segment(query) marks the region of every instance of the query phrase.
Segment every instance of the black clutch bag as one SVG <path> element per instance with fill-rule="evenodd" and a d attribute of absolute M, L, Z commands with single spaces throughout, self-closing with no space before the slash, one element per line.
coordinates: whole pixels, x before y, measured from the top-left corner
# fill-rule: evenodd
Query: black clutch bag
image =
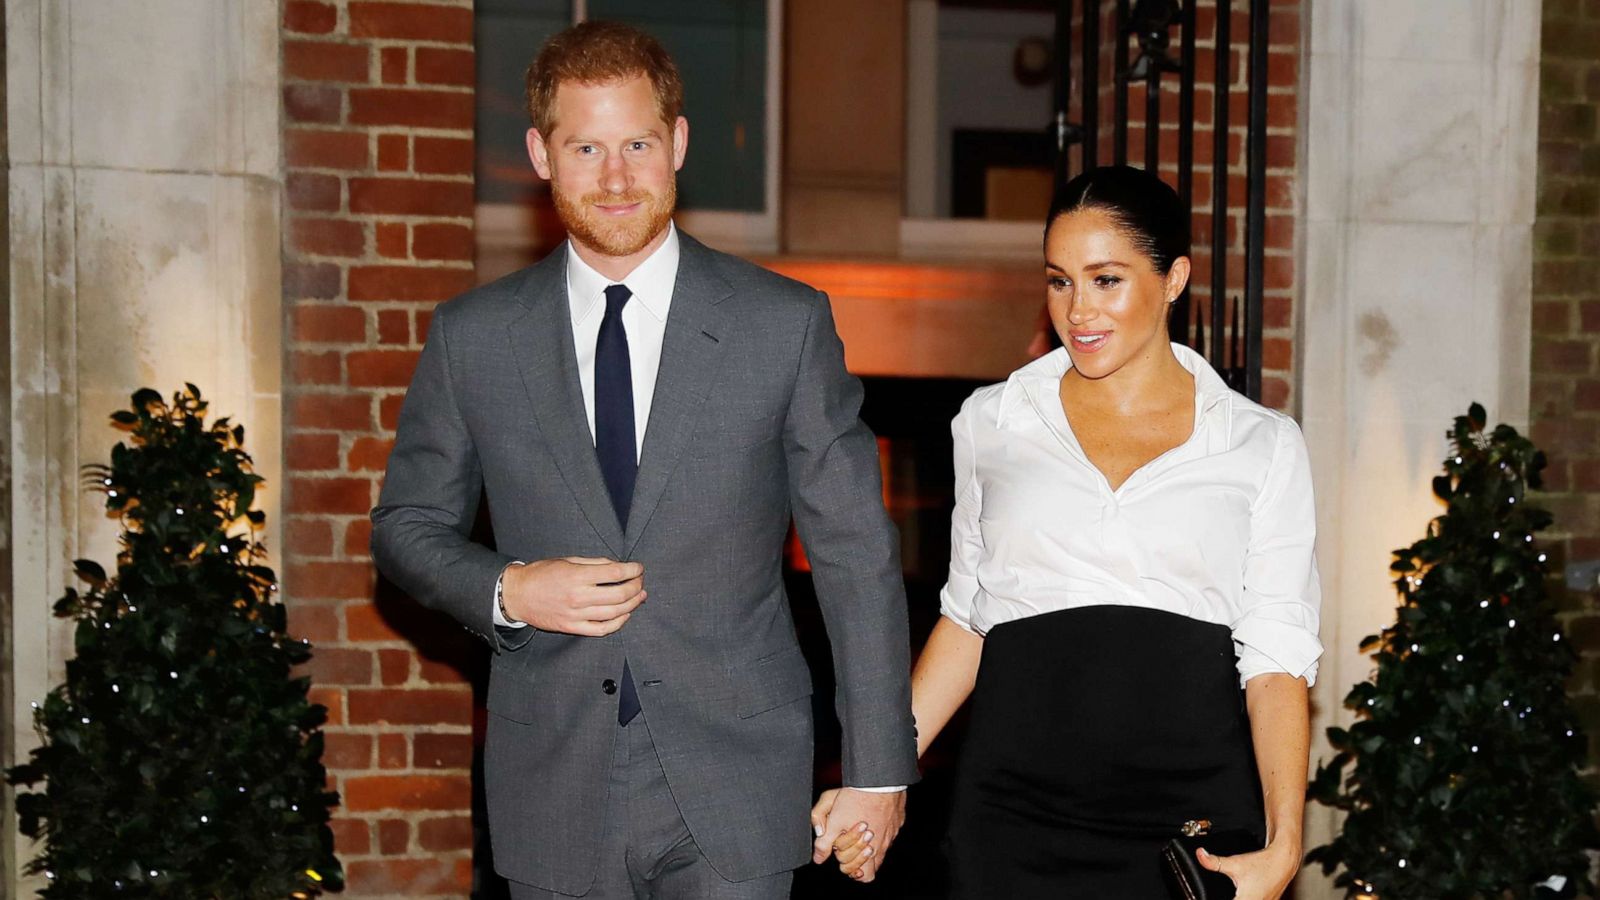
<path fill-rule="evenodd" d="M 1212 831 L 1209 820 L 1194 820 L 1184 824 L 1179 835 L 1162 846 L 1162 862 L 1167 880 L 1170 896 L 1176 900 L 1231 900 L 1236 894 L 1232 880 L 1227 875 L 1202 868 L 1194 852 L 1202 847 L 1215 856 L 1228 856 L 1262 850 L 1262 840 L 1246 829 Z"/>

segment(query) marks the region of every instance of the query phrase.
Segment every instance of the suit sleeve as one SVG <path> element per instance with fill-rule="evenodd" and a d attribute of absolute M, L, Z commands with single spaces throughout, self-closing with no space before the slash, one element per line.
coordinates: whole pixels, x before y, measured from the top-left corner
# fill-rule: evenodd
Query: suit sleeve
<path fill-rule="evenodd" d="M 907 614 L 898 535 L 884 508 L 876 438 L 858 417 L 863 394 L 860 382 L 848 372 L 826 295 L 816 294 L 783 433 L 793 516 L 812 568 L 813 580 L 831 644 L 837 682 L 836 709 L 843 731 L 842 764 L 844 785 L 907 785 L 918 780 L 909 682 L 910 660 Z"/>
<path fill-rule="evenodd" d="M 493 607 L 495 586 L 503 569 L 515 560 L 469 539 L 483 486 L 478 456 L 458 404 L 449 339 L 451 325 L 447 307 L 438 308 L 399 416 L 395 446 L 390 456 L 379 502 L 372 512 L 371 553 L 380 572 L 425 606 L 446 612 L 498 652 L 519 647 L 530 639 L 534 630 L 496 627 Z"/>

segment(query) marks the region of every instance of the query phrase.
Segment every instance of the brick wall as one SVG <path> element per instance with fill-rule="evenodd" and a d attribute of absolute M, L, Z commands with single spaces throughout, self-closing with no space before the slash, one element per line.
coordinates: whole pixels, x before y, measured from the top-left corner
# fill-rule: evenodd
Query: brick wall
<path fill-rule="evenodd" d="M 1550 536 L 1556 569 L 1570 561 L 1600 559 L 1600 123 L 1600 0 L 1545 0 L 1542 15 L 1538 182 L 1534 246 L 1532 394 L 1532 437 L 1550 456 L 1544 503 L 1556 517 Z M 1591 760 L 1600 763 L 1600 590 L 1562 591 L 1566 620 L 1583 658 L 1571 686 L 1590 740 Z"/>
<path fill-rule="evenodd" d="M 1298 401 L 1292 394 L 1295 380 L 1296 210 L 1302 0 L 1269 0 L 1263 289 L 1262 402 L 1277 409 L 1291 410 Z M 1211 281 L 1212 176 L 1217 19 L 1215 0 L 1199 0 L 1196 6 L 1196 45 L 1193 201 L 1194 205 L 1191 301 L 1194 311 L 1208 310 Z M 1227 290 L 1230 298 L 1243 295 L 1246 194 L 1246 139 L 1248 131 L 1249 2 L 1237 0 L 1231 6 L 1230 28 L 1228 154 Z M 1113 161 L 1114 82 L 1112 72 L 1116 3 L 1102 1 L 1101 54 L 1098 158 L 1102 165 Z M 1179 78 L 1165 75 L 1161 98 L 1160 172 L 1169 183 L 1177 185 Z M 1131 165 L 1144 165 L 1145 90 L 1142 81 L 1129 88 L 1127 155 Z M 1177 58 L 1180 48 L 1175 29 L 1169 54 Z M 1137 43 L 1130 43 L 1129 60 L 1137 58 Z M 1075 85 L 1081 76 L 1081 61 L 1074 68 Z M 1208 344 L 1210 331 L 1209 313 L 1204 312 Z"/>
<path fill-rule="evenodd" d="M 473 286 L 473 54 L 471 1 L 387 2 L 288 0 L 282 4 L 284 157 L 286 190 L 284 290 L 288 320 L 285 437 L 287 484 L 283 583 L 294 631 L 315 642 L 314 697 L 330 709 L 326 761 L 344 803 L 335 823 L 338 851 L 347 868 L 350 895 L 466 896 L 471 878 L 472 695 L 459 660 L 481 657 L 452 636 L 460 631 L 433 619 L 375 579 L 368 555 L 368 511 L 375 500 L 400 404 L 435 303 Z"/>

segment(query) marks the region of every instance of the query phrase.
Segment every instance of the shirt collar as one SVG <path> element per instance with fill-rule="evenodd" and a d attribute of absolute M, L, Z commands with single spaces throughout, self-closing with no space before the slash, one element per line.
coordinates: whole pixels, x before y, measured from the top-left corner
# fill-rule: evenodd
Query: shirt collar
<path fill-rule="evenodd" d="M 1059 347 L 1013 372 L 1002 391 L 996 426 L 1003 427 L 1008 416 L 1018 404 L 1026 402 L 1025 391 L 1029 386 L 1058 382 L 1072 366 L 1070 355 L 1065 347 Z M 1219 403 L 1230 398 L 1234 393 L 1201 355 L 1185 345 L 1173 343 L 1171 347 L 1179 363 L 1194 377 L 1197 415 L 1206 413 Z"/>
<path fill-rule="evenodd" d="M 669 310 L 680 260 L 680 241 L 674 224 L 669 222 L 668 236 L 663 243 L 620 282 L 628 287 L 632 294 L 631 302 L 636 302 L 660 323 L 665 321 Z M 567 250 L 566 282 L 571 320 L 575 327 L 602 308 L 605 288 L 616 283 L 592 268 L 572 249 L 569 240 Z"/>

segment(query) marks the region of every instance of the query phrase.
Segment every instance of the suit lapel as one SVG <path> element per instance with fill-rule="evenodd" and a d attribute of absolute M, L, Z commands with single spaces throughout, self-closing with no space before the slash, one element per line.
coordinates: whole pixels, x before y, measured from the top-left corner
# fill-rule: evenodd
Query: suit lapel
<path fill-rule="evenodd" d="M 659 368 L 624 540 L 624 554 L 631 554 L 653 513 L 687 443 L 694 430 L 704 400 L 719 371 L 726 341 L 731 339 L 728 317 L 717 305 L 733 293 L 732 288 L 712 270 L 709 250 L 680 231 L 681 256 L 665 331 Z"/>
<path fill-rule="evenodd" d="M 620 559 L 624 538 L 602 477 L 588 426 L 578 373 L 565 280 L 565 244 L 534 268 L 517 296 L 527 311 L 508 326 L 508 336 L 530 404 L 557 466 L 588 520 L 612 553 Z"/>

